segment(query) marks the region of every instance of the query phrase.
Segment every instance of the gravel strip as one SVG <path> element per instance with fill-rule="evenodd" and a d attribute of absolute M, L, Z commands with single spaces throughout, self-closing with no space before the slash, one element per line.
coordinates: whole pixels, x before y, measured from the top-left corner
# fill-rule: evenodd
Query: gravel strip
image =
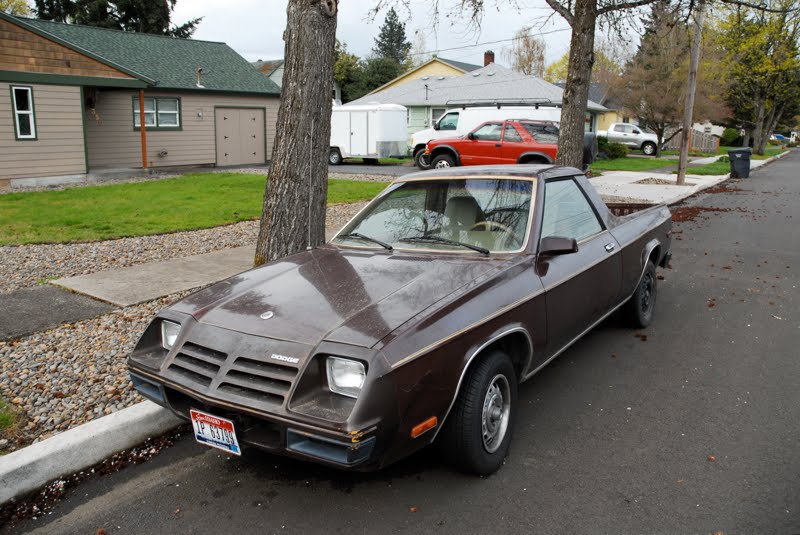
<path fill-rule="evenodd" d="M 86 243 L 54 244 L 42 244 L 0 247 L 0 293 L 44 283 L 51 279 L 97 272 L 105 270 L 194 255 L 252 244 L 257 240 L 259 223 L 255 220 L 230 225 L 200 230 Z M 332 205 L 327 208 L 326 229 L 338 231 L 366 202 Z"/>
<path fill-rule="evenodd" d="M 10 342 L 0 342 L 0 395 L 23 413 L 22 420 L 17 426 L 11 437 L 0 438 L 0 449 L 12 450 L 27 444 L 48 438 L 54 434 L 117 411 L 141 401 L 128 377 L 125 360 L 153 316 L 167 305 L 187 295 L 187 291 L 142 304 L 122 309 L 91 319 L 71 324 Z"/>

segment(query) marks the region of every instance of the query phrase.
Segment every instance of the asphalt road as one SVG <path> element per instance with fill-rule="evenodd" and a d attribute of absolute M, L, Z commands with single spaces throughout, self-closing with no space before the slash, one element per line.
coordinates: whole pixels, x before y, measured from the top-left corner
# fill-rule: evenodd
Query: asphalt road
<path fill-rule="evenodd" d="M 645 331 L 646 342 L 613 318 L 591 333 L 520 389 L 517 432 L 505 467 L 489 478 L 465 477 L 446 468 L 430 450 L 374 475 L 347 474 L 260 453 L 236 460 L 196 444 L 187 436 L 150 462 L 89 481 L 71 491 L 50 515 L 21 523 L 15 532 L 95 534 L 100 527 L 111 533 L 549 533 L 780 534 L 800 534 L 800 286 L 800 151 L 781 160 L 753 173 L 751 179 L 729 183 L 743 191 L 702 194 L 686 204 L 732 211 L 701 211 L 695 221 L 679 224 L 671 270 L 662 270 L 655 323 Z"/>

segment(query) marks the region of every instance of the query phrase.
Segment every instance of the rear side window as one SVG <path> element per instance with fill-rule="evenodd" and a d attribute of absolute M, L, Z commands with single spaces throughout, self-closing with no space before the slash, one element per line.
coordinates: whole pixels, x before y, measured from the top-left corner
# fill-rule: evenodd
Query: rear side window
<path fill-rule="evenodd" d="M 547 144 L 558 144 L 559 130 L 558 126 L 537 123 L 522 123 L 525 128 L 538 143 Z"/>
<path fill-rule="evenodd" d="M 614 129 L 616 132 L 631 133 L 633 128 L 629 125 L 621 124 L 617 124 Z"/>
<path fill-rule="evenodd" d="M 551 181 L 546 183 L 545 190 L 544 209 L 541 234 L 542 238 L 550 236 L 573 238 L 579 242 L 601 232 L 603 228 L 589 202 L 572 178 L 567 180 Z"/>

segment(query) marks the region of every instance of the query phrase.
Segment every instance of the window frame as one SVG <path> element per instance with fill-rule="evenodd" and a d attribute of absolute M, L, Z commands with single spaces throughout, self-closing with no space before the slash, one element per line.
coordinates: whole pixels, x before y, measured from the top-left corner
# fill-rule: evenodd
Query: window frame
<path fill-rule="evenodd" d="M 20 141 L 34 141 L 38 140 L 38 129 L 36 125 L 36 118 L 33 87 L 25 85 L 10 85 L 11 110 L 13 114 L 14 126 L 15 140 Z M 30 107 L 30 111 L 24 111 L 17 110 L 17 104 L 14 92 L 18 89 L 27 90 Z M 31 131 L 31 135 L 21 135 L 19 127 L 19 115 L 26 115 L 30 116 Z"/>
<path fill-rule="evenodd" d="M 146 96 L 144 100 L 151 99 L 154 101 L 154 110 L 155 126 L 150 126 L 145 124 L 146 131 L 181 131 L 183 127 L 182 99 L 178 96 Z M 170 110 L 162 113 L 166 113 L 175 114 L 177 119 L 177 125 L 159 126 L 159 100 L 170 100 L 177 101 L 177 111 Z M 141 131 L 141 126 L 136 124 L 140 116 L 139 103 L 139 99 L 138 95 L 132 95 L 132 109 L 133 131 Z"/>
<path fill-rule="evenodd" d="M 501 139 L 501 143 L 523 143 L 524 139 L 514 124 L 510 122 L 506 122 L 503 127 Z M 506 139 L 506 133 L 509 129 L 516 135 L 517 139 Z"/>
<path fill-rule="evenodd" d="M 538 222 L 539 227 L 537 249 L 541 246 L 542 239 L 549 236 L 544 236 L 544 219 L 547 209 L 546 203 L 547 199 L 547 186 L 552 183 L 564 182 L 568 181 L 572 183 L 585 201 L 589 207 L 591 212 L 594 216 L 600 228 L 600 230 L 579 240 L 575 238 L 578 245 L 594 239 L 609 231 L 605 222 L 598 212 L 594 204 L 574 176 L 568 176 L 549 179 L 545 180 L 542 189 L 542 204 L 541 211 Z M 569 236 L 562 236 L 569 238 Z"/>

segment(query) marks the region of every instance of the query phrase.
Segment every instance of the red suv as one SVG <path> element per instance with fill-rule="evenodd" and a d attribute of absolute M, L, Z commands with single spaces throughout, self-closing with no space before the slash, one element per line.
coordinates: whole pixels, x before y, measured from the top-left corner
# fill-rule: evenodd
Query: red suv
<path fill-rule="evenodd" d="M 465 136 L 454 138 L 446 138 L 430 141 L 426 148 L 426 159 L 431 162 L 431 168 L 444 168 L 461 165 L 486 165 L 528 163 L 552 164 L 556 159 L 559 128 L 551 122 L 523 120 L 487 121 Z"/>

